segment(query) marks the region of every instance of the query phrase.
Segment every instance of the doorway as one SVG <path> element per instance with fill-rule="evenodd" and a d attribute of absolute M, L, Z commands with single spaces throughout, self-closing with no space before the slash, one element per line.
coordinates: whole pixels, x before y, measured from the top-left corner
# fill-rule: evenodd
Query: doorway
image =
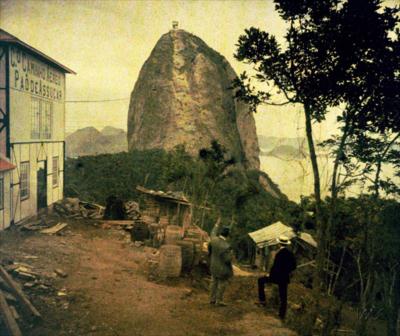
<path fill-rule="evenodd" d="M 39 210 L 47 207 L 47 161 L 38 161 L 37 180 L 37 209 Z"/>

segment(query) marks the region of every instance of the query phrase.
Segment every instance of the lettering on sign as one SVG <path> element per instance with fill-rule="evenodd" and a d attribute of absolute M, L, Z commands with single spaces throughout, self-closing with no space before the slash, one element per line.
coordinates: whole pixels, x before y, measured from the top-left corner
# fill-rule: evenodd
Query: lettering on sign
<path fill-rule="evenodd" d="M 41 97 L 56 101 L 62 101 L 64 96 L 64 75 L 50 66 L 34 58 L 20 49 L 11 47 L 10 52 L 10 86 L 14 89 L 32 94 Z"/>

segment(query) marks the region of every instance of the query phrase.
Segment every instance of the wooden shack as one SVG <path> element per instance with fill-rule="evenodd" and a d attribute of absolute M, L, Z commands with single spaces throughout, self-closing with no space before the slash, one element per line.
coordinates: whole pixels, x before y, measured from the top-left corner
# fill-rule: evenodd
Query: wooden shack
<path fill-rule="evenodd" d="M 266 265 L 266 259 L 268 253 L 274 250 L 274 246 L 278 244 L 278 240 L 279 236 L 283 235 L 292 240 L 293 244 L 293 249 L 297 257 L 302 260 L 312 260 L 314 259 L 317 246 L 317 243 L 309 233 L 301 232 L 295 232 L 290 226 L 286 225 L 279 221 L 256 231 L 248 233 L 248 235 L 254 243 L 254 246 L 256 250 L 256 255 L 253 264 L 261 269 Z"/>
<path fill-rule="evenodd" d="M 147 228 L 152 247 L 160 248 L 160 252 L 170 253 L 170 261 L 160 257 L 160 272 L 167 276 L 176 276 L 183 272 L 190 272 L 193 267 L 202 261 L 207 252 L 203 244 L 210 239 L 206 232 L 196 225 L 191 223 L 192 219 L 192 205 L 184 195 L 180 192 L 167 192 L 150 190 L 138 185 L 135 189 L 142 193 L 141 212 L 141 218 L 136 220 L 133 229 L 133 239 L 137 240 L 141 230 Z M 180 247 L 180 256 L 178 256 L 176 246 Z M 177 270 L 169 274 L 170 269 Z"/>
<path fill-rule="evenodd" d="M 151 222 L 159 223 L 165 226 L 172 225 L 176 225 L 183 228 L 189 226 L 191 222 L 192 205 L 181 192 L 167 192 L 150 190 L 138 185 L 135 189 L 143 194 L 142 216 L 146 218 Z"/>

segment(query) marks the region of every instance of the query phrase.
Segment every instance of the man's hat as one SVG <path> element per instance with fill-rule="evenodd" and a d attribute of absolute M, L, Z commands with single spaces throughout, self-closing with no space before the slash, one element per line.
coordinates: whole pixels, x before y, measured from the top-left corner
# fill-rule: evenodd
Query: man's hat
<path fill-rule="evenodd" d="M 283 235 L 281 235 L 277 240 L 278 243 L 282 245 L 290 245 L 291 243 L 290 239 L 287 237 Z"/>

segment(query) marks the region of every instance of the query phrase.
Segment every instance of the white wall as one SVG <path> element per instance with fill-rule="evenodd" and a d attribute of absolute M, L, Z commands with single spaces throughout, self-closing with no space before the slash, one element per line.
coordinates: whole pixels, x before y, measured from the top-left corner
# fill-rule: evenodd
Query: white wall
<path fill-rule="evenodd" d="M 64 155 L 62 142 L 52 143 L 46 143 L 14 144 L 11 151 L 11 161 L 17 168 L 12 171 L 12 194 L 13 196 L 12 217 L 16 223 L 25 218 L 36 214 L 37 210 L 37 171 L 39 167 L 38 161 L 47 161 L 47 206 L 63 198 L 63 175 L 64 166 L 63 159 Z M 19 182 L 20 180 L 21 162 L 30 161 L 29 196 L 27 199 L 21 200 L 20 193 L 20 187 Z M 59 157 L 58 182 L 58 186 L 53 186 L 52 174 L 53 172 L 53 157 Z"/>
<path fill-rule="evenodd" d="M 11 206 L 10 189 L 11 171 L 6 171 L 4 172 L 0 172 L 0 178 L 3 178 L 4 192 L 3 208 L 0 212 L 0 230 L 2 230 L 8 227 L 9 227 L 11 220 Z"/>

